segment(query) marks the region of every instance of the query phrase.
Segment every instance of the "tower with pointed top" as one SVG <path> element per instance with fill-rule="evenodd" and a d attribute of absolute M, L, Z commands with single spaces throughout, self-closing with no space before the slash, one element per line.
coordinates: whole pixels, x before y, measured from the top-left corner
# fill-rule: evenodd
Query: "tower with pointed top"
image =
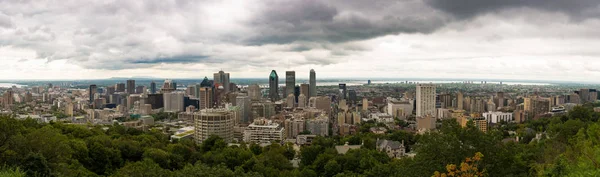
<path fill-rule="evenodd" d="M 269 76 L 269 97 L 273 102 L 279 100 L 278 85 L 278 81 L 279 79 L 277 74 L 275 70 L 272 70 L 272 71 Z"/>

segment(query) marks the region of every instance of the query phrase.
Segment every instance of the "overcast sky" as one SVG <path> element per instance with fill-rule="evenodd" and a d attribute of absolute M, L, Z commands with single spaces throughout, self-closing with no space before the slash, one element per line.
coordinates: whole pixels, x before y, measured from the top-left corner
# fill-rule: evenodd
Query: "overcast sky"
<path fill-rule="evenodd" d="M 266 78 L 273 68 L 282 76 L 286 70 L 295 70 L 298 78 L 308 78 L 309 69 L 314 68 L 319 78 L 468 78 L 562 80 L 600 82 L 600 1 L 596 0 L 401 0 L 336 0 L 332 1 L 316 0 L 143 0 L 90 1 L 86 0 L 0 0 L 0 79 L 90 79 L 118 77 L 147 76 L 165 78 L 204 78 L 221 69 L 231 73 L 231 78 Z"/>

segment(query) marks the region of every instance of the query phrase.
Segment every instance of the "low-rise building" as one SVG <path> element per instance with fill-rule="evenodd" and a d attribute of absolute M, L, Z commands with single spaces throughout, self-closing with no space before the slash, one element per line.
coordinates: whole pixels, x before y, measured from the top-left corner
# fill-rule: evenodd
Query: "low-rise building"
<path fill-rule="evenodd" d="M 279 142 L 284 139 L 284 128 L 279 124 L 263 118 L 257 119 L 244 130 L 244 142 L 253 142 L 257 143 L 270 142 L 274 141 Z"/>
<path fill-rule="evenodd" d="M 390 158 L 394 158 L 398 159 L 404 156 L 405 156 L 405 149 L 404 142 L 393 141 L 387 140 L 380 140 L 378 139 L 376 143 L 376 148 L 378 151 L 385 152 Z"/>

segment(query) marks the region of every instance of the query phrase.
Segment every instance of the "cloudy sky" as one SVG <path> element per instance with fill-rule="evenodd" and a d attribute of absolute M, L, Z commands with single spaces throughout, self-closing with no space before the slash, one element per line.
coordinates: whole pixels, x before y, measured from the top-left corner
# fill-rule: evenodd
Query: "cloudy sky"
<path fill-rule="evenodd" d="M 142 1 L 124 0 L 0 0 L 0 79 L 89 79 L 119 77 L 146 76 L 165 78 L 201 78 L 221 69 L 238 78 L 250 78 L 267 77 L 273 68 L 282 75 L 285 70 L 296 70 L 298 78 L 307 78 L 309 69 L 314 68 L 319 78 L 469 78 L 563 80 L 600 82 L 600 0 L 504 0 L 500 1 L 464 0 L 335 0 L 148 0 Z"/>

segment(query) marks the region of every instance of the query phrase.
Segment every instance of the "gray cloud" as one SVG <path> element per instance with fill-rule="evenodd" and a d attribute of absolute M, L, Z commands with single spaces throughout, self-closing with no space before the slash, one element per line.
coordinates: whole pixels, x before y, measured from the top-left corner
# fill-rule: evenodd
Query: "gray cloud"
<path fill-rule="evenodd" d="M 301 41 L 333 42 L 335 43 L 368 39 L 381 36 L 402 33 L 429 33 L 444 25 L 448 21 L 445 17 L 434 11 L 420 1 L 410 1 L 402 3 L 395 1 L 377 1 L 376 5 L 366 6 L 359 1 L 333 1 L 328 3 L 323 1 L 310 0 L 302 1 L 291 1 L 275 1 L 267 4 L 266 8 L 249 24 L 258 31 L 258 35 L 246 40 L 251 44 L 280 44 Z"/>
<path fill-rule="evenodd" d="M 13 27 L 13 23 L 10 17 L 9 16 L 4 14 L 0 11 L 0 28 L 9 28 Z"/>
<path fill-rule="evenodd" d="M 579 19 L 596 18 L 600 17 L 600 1 L 596 0 L 424 0 L 431 6 L 453 15 L 459 18 L 468 18 L 476 16 L 483 13 L 491 13 L 506 9 L 515 8 L 529 8 L 553 12 L 558 12 L 566 14 L 575 19 Z"/>

